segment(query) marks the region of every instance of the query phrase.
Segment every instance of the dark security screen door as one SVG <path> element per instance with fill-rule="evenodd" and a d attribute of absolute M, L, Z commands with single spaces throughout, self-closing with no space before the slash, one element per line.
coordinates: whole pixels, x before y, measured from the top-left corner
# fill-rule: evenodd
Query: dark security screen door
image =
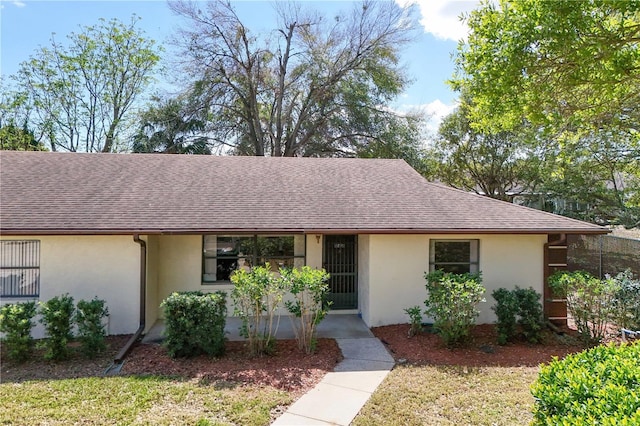
<path fill-rule="evenodd" d="M 325 235 L 324 254 L 324 266 L 326 270 L 330 275 L 329 284 L 330 288 L 330 292 L 327 299 L 332 302 L 330 309 L 357 309 L 358 305 L 357 294 L 356 236 L 352 235 Z"/>

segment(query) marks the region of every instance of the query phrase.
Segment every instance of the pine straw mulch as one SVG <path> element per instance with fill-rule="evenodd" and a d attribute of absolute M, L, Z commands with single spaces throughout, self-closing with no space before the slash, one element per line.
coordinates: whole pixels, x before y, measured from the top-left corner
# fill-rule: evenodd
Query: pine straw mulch
<path fill-rule="evenodd" d="M 507 344 L 503 346 L 497 345 L 497 333 L 494 325 L 478 325 L 473 328 L 471 337 L 467 345 L 453 349 L 446 348 L 439 336 L 426 330 L 416 336 L 408 337 L 409 324 L 403 324 L 372 328 L 373 332 L 387 347 L 397 362 L 421 365 L 454 365 L 474 367 L 485 366 L 534 366 L 551 361 L 554 356 L 561 358 L 568 354 L 578 352 L 585 349 L 578 339 L 574 330 L 564 328 L 564 335 L 559 335 L 548 330 L 544 331 L 542 344 L 532 344 L 522 341 Z"/>

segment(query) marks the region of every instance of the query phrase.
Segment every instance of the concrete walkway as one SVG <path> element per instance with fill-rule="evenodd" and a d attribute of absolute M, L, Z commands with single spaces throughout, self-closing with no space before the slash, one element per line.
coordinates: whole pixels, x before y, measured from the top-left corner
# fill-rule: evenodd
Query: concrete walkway
<path fill-rule="evenodd" d="M 376 389 L 394 366 L 394 360 L 383 345 L 357 315 L 330 314 L 318 325 L 318 338 L 334 338 L 341 349 L 344 359 L 311 390 L 290 406 L 288 410 L 275 421 L 272 425 L 294 425 L 298 426 L 329 425 L 349 425 Z M 164 324 L 159 320 L 144 337 L 142 342 L 157 343 L 163 341 Z M 277 339 L 294 339 L 295 335 L 289 318 L 282 317 L 276 336 Z M 239 318 L 227 318 L 226 329 L 228 340 L 244 340 L 238 333 L 240 322 Z"/>
<path fill-rule="evenodd" d="M 317 425 L 349 425 L 356 416 L 372 394 L 394 366 L 394 360 L 380 341 L 374 337 L 364 337 L 360 338 L 336 338 L 344 357 L 343 361 L 337 365 L 333 372 L 327 374 L 318 385 L 304 395 L 297 401 L 282 415 L 272 424 L 277 426 L 288 425 L 310 426 Z"/>

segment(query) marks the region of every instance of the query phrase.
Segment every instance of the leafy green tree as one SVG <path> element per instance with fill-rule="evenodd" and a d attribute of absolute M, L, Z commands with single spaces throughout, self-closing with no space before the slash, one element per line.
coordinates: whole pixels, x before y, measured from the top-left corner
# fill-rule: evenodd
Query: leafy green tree
<path fill-rule="evenodd" d="M 499 4 L 486 0 L 466 18 L 471 31 L 467 43 L 461 42 L 458 47 L 456 62 L 457 72 L 452 81 L 454 89 L 468 91 L 475 101 L 471 114 L 473 122 L 484 129 L 509 130 L 518 126 L 524 117 L 531 123 L 552 127 L 556 132 L 580 129 L 589 132 L 599 129 L 615 127 L 624 132 L 636 133 L 640 119 L 640 52 L 638 45 L 640 34 L 640 1 L 593 0 L 574 2 L 562 0 L 501 0 Z"/>
<path fill-rule="evenodd" d="M 133 139 L 133 152 L 142 153 L 202 154 L 211 154 L 209 138 L 204 136 L 205 124 L 205 119 L 198 116 L 198 112 L 190 108 L 188 101 L 180 97 L 163 100 L 155 99 L 156 103 L 151 105 L 140 115 L 139 128 Z"/>
<path fill-rule="evenodd" d="M 453 187 L 467 191 L 471 191 L 497 199 L 509 200 L 513 194 L 530 191 L 540 184 L 539 167 L 540 160 L 535 150 L 535 144 L 530 143 L 526 128 L 518 132 L 483 133 L 474 130 L 468 115 L 471 105 L 464 101 L 453 113 L 444 118 L 440 125 L 437 138 L 430 152 L 433 158 L 437 160 L 434 168 L 430 171 L 430 175 Z"/>
<path fill-rule="evenodd" d="M 355 4 L 350 13 L 342 13 L 329 19 L 314 12 L 304 10 L 298 3 L 278 3 L 279 27 L 266 35 L 255 35 L 241 21 L 229 2 L 218 0 L 205 4 L 179 1 L 170 3 L 172 9 L 189 21 L 181 31 L 179 43 L 184 51 L 180 56 L 185 71 L 192 80 L 191 93 L 208 113 L 207 132 L 218 145 L 238 155 L 305 156 L 355 156 L 359 151 L 365 156 L 369 142 L 379 143 L 396 127 L 411 129 L 412 119 L 395 113 L 385 106 L 404 90 L 408 81 L 399 64 L 399 51 L 412 39 L 415 21 L 408 9 L 402 9 L 391 1 L 367 1 Z M 416 135 L 409 129 L 404 134 L 412 138 Z"/>
<path fill-rule="evenodd" d="M 52 37 L 50 47 L 42 47 L 27 61 L 23 62 L 15 78 L 18 90 L 26 96 L 32 113 L 30 124 L 39 129 L 51 150 L 85 151 L 90 152 L 98 151 L 109 152 L 120 149 L 118 137 L 129 119 L 128 115 L 137 98 L 150 82 L 153 69 L 159 59 L 159 49 L 136 28 L 137 19 L 135 15 L 127 25 L 115 19 L 109 21 L 101 20 L 98 25 L 83 27 L 81 33 L 71 33 L 66 44 L 59 43 Z"/>
<path fill-rule="evenodd" d="M 574 2 L 559 0 L 503 0 L 498 3 L 486 1 L 466 18 L 471 31 L 468 41 L 459 43 L 456 59 L 457 70 L 451 82 L 453 87 L 474 99 L 468 113 L 471 127 L 476 131 L 491 134 L 519 131 L 523 124 L 537 129 L 540 150 L 539 155 L 544 162 L 541 173 L 544 181 L 540 192 L 547 198 L 563 200 L 572 208 L 560 209 L 560 213 L 603 224 L 620 223 L 631 226 L 640 224 L 640 132 L 640 111 L 637 107 L 640 101 L 640 1 L 593 0 Z"/>
<path fill-rule="evenodd" d="M 0 127 L 0 150 L 38 151 L 45 151 L 47 150 L 42 143 L 38 142 L 35 137 L 33 132 L 26 127 L 26 125 L 21 128 L 13 124 L 8 124 Z"/>

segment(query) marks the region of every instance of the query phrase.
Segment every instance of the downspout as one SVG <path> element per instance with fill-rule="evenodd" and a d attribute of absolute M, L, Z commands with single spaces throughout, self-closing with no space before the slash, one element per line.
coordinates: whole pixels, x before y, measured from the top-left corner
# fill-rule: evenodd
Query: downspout
<path fill-rule="evenodd" d="M 145 317 L 146 313 L 146 268 L 147 248 L 145 240 L 140 239 L 138 234 L 133 234 L 133 240 L 140 245 L 140 299 L 139 322 L 139 326 L 134 334 L 117 354 L 114 360 L 114 365 L 122 365 L 123 360 L 134 345 L 140 338 L 146 326 L 146 321 Z"/>

